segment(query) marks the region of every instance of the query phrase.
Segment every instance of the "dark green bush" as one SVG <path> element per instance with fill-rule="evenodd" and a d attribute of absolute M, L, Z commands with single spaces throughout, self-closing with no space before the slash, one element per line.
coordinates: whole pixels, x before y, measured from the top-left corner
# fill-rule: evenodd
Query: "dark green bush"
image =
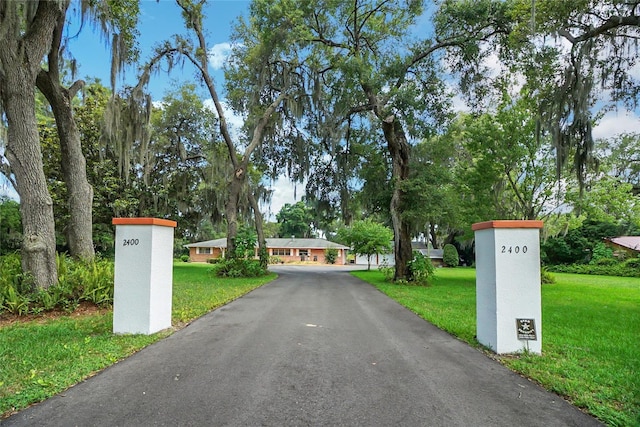
<path fill-rule="evenodd" d="M 223 261 L 223 259 L 221 258 L 209 258 L 211 259 L 207 259 L 207 263 L 212 264 L 217 264 Z"/>
<path fill-rule="evenodd" d="M 278 256 L 270 256 L 269 259 L 269 264 L 279 264 L 283 263 L 282 259 Z"/>
<path fill-rule="evenodd" d="M 262 276 L 268 273 L 268 271 L 262 267 L 259 260 L 235 258 L 233 259 L 221 259 L 212 270 L 214 274 L 220 277 L 257 277 Z"/>
<path fill-rule="evenodd" d="M 591 265 L 604 266 L 610 266 L 617 265 L 619 262 L 614 258 L 599 258 L 594 261 L 590 263 Z"/>
<path fill-rule="evenodd" d="M 181 255 L 180 258 L 181 261 L 184 262 L 189 262 L 190 259 L 189 255 Z"/>
<path fill-rule="evenodd" d="M 624 261 L 624 266 L 631 269 L 640 269 L 640 258 L 636 257 L 637 258 L 630 258 Z"/>
<path fill-rule="evenodd" d="M 547 266 L 548 270 L 553 272 L 564 273 L 599 275 L 626 277 L 640 277 L 640 270 L 628 267 L 622 263 L 617 263 L 614 265 L 605 265 L 583 264 L 559 265 L 553 265 Z"/>
<path fill-rule="evenodd" d="M 324 251 L 325 258 L 325 262 L 329 264 L 335 264 L 336 261 L 338 256 L 338 250 L 334 248 L 329 248 Z"/>
<path fill-rule="evenodd" d="M 451 244 L 446 244 L 443 249 L 443 262 L 445 266 L 450 267 L 457 267 L 459 264 L 459 255 L 457 250 L 455 246 Z"/>

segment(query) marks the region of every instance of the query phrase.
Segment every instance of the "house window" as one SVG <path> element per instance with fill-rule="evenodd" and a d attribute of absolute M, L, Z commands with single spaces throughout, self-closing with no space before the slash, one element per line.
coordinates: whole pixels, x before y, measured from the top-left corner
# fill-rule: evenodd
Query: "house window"
<path fill-rule="evenodd" d="M 299 251 L 299 255 L 302 256 L 309 256 L 309 251 L 306 249 L 300 249 Z"/>
<path fill-rule="evenodd" d="M 290 249 L 280 248 L 274 248 L 272 251 L 273 255 L 276 256 L 290 256 L 291 254 Z"/>
<path fill-rule="evenodd" d="M 196 253 L 199 254 L 205 254 L 209 255 L 212 254 L 212 248 L 210 247 L 197 247 L 196 249 Z"/>

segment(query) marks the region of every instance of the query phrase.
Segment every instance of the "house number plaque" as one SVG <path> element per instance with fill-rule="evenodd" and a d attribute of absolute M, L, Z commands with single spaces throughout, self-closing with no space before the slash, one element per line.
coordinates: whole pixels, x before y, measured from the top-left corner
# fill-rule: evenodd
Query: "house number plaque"
<path fill-rule="evenodd" d="M 533 340 L 533 341 L 537 340 L 537 337 L 535 325 L 535 319 L 522 319 L 518 318 L 520 319 L 516 319 L 517 335 L 518 340 Z"/>

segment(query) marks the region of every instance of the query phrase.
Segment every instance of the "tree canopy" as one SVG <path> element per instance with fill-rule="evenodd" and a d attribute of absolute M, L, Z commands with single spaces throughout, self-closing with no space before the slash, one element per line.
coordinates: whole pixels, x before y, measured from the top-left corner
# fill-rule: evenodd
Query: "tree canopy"
<path fill-rule="evenodd" d="M 392 247 L 393 233 L 389 228 L 370 219 L 355 221 L 350 227 L 346 227 L 339 229 L 337 235 L 339 240 L 350 246 L 356 254 L 366 256 L 369 270 L 371 265 L 371 257 L 378 254 L 389 253 Z"/>
<path fill-rule="evenodd" d="M 112 49 L 111 91 L 94 81 L 75 78 L 77 64 L 68 49 L 66 25 L 71 2 L 3 2 L 0 7 L 0 97 L 6 133 L 2 134 L 1 169 L 20 195 L 23 267 L 41 287 L 56 282 L 55 249 L 68 251 L 81 258 L 92 258 L 94 250 L 108 253 L 112 240 L 111 216 L 159 216 L 178 220 L 179 244 L 226 234 L 231 257 L 240 225 L 254 226 L 263 256 L 265 235 L 309 237 L 318 229 L 328 233 L 366 221 L 392 227 L 396 280 L 411 279 L 411 239 L 427 236 L 434 248 L 454 242 L 463 256 L 470 240 L 469 224 L 486 219 L 547 219 L 544 238 L 567 235 L 591 221 L 631 230 L 639 223 L 638 135 L 631 133 L 596 141 L 591 134 L 600 117 L 615 108 L 636 109 L 640 87 L 636 71 L 640 2 L 616 0 L 498 0 L 462 1 L 370 0 L 330 1 L 253 0 L 246 16 L 233 26 L 232 54 L 226 64 L 224 85 L 214 81 L 207 53 L 211 46 L 204 18 L 215 11 L 215 5 L 202 0 L 175 0 L 183 19 L 183 30 L 159 43 L 150 58 L 142 64 L 136 43 L 139 2 L 78 2 L 80 21 L 93 23 Z M 283 206 L 275 226 L 263 229 L 259 203 L 271 197 L 263 183 L 284 176 L 306 185 L 305 201 Z M 145 92 L 150 78 L 181 66 L 196 72 L 197 83 L 174 83 L 158 104 Z M 115 89 L 115 78 L 126 61 L 140 66 L 140 81 L 133 87 Z M 229 108 L 245 122 L 241 129 L 233 132 L 229 123 Z M 453 104 L 463 99 L 469 107 L 465 112 L 456 111 Z M 206 108 L 200 90 L 209 97 L 213 108 Z M 2 205 L 10 211 L 16 207 L 5 200 Z"/>

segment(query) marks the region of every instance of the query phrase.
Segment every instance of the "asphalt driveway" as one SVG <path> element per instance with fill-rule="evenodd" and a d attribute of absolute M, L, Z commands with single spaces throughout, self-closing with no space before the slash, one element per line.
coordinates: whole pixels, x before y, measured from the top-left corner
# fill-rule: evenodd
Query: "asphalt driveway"
<path fill-rule="evenodd" d="M 349 275 L 345 267 L 274 267 L 280 275 L 278 279 L 201 318 L 182 330 L 57 396 L 3 421 L 2 426 L 300 426 L 313 425 L 356 426 L 588 426 L 600 424 L 553 394 L 547 392 L 416 316 L 369 285 Z"/>

